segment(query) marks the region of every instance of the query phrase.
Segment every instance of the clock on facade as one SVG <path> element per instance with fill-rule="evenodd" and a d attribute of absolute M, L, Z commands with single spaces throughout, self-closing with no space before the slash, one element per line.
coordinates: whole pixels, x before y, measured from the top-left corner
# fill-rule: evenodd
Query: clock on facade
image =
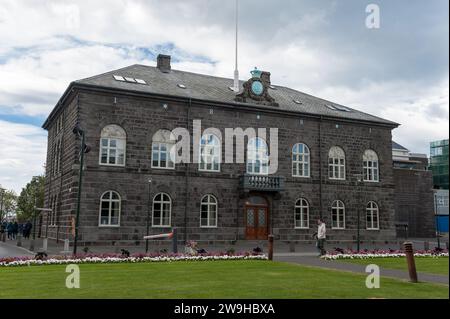
<path fill-rule="evenodd" d="M 252 93 L 256 95 L 261 95 L 263 93 L 264 87 L 260 80 L 259 82 L 258 80 L 253 82 L 251 86 Z"/>

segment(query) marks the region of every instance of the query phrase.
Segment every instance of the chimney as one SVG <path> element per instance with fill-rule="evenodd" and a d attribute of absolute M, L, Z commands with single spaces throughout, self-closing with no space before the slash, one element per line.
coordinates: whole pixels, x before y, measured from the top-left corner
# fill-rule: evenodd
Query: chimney
<path fill-rule="evenodd" d="M 271 73 L 266 71 L 264 71 L 262 72 L 260 77 L 262 82 L 268 86 L 271 84 L 271 80 L 270 79 Z"/>
<path fill-rule="evenodd" d="M 171 62 L 171 57 L 172 56 L 168 55 L 159 54 L 157 57 L 157 68 L 161 70 L 161 72 L 165 73 L 169 73 L 171 69 L 171 65 L 170 60 Z"/>

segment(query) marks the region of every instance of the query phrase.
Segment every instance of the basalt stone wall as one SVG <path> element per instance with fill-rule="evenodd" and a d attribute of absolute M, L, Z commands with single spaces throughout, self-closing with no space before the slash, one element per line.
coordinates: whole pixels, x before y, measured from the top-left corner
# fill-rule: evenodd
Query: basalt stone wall
<path fill-rule="evenodd" d="M 151 169 L 151 152 L 152 136 L 160 129 L 188 128 L 192 135 L 192 120 L 202 120 L 202 129 L 215 126 L 224 136 L 225 128 L 278 128 L 279 152 L 278 172 L 274 175 L 286 177 L 285 190 L 279 194 L 263 193 L 269 202 L 271 229 L 277 240 L 290 241 L 309 241 L 316 230 L 316 218 L 323 216 L 328 226 L 328 238 L 334 241 L 351 241 L 355 239 L 357 214 L 359 210 L 362 240 L 390 240 L 395 238 L 394 217 L 394 191 L 392 171 L 391 136 L 390 128 L 339 121 L 320 121 L 315 118 L 241 109 L 237 107 L 213 106 L 192 104 L 182 101 L 80 91 L 77 100 L 79 123 L 86 132 L 86 142 L 92 150 L 86 155 L 80 221 L 80 244 L 90 245 L 116 242 L 140 245 L 145 234 L 149 209 L 149 199 L 161 191 L 169 194 L 172 200 L 171 224 L 178 229 L 179 239 L 215 242 L 228 242 L 245 239 L 244 206 L 245 199 L 239 189 L 239 176 L 245 174 L 245 164 L 222 164 L 220 173 L 198 171 L 198 164 L 177 164 L 175 170 Z M 127 132 L 126 167 L 99 166 L 99 150 L 100 134 L 103 127 L 110 124 L 120 125 Z M 64 213 L 75 212 L 77 164 L 76 151 L 76 141 L 71 135 L 72 143 L 64 160 L 69 177 L 60 184 L 60 191 L 64 200 Z M 99 208 L 101 195 L 108 190 L 117 191 L 121 197 L 120 227 L 99 227 Z M 305 143 L 311 150 L 311 176 L 307 178 L 292 177 L 291 151 L 294 143 Z M 362 172 L 362 155 L 365 149 L 372 149 L 378 154 L 380 163 L 380 183 L 357 183 L 355 175 Z M 328 150 L 335 145 L 340 146 L 346 152 L 346 181 L 329 181 L 328 176 Z M 200 228 L 200 199 L 207 194 L 213 194 L 218 200 L 218 228 Z M 294 203 L 301 196 L 308 201 L 310 208 L 310 229 L 294 229 Z M 338 199 L 345 203 L 346 230 L 331 230 L 331 204 Z M 368 201 L 375 201 L 380 207 L 380 230 L 374 231 L 365 230 L 365 209 Z M 150 235 L 169 231 L 163 228 L 152 227 L 150 217 Z M 222 142 L 222 159 L 226 148 Z M 148 181 L 151 176 L 152 180 L 150 189 Z"/>
<path fill-rule="evenodd" d="M 427 238 L 435 237 L 435 222 L 432 171 L 416 170 L 394 168 L 395 190 L 395 220 L 404 223 L 408 223 L 408 237 Z M 405 237 L 404 230 L 398 228 L 398 237 Z"/>

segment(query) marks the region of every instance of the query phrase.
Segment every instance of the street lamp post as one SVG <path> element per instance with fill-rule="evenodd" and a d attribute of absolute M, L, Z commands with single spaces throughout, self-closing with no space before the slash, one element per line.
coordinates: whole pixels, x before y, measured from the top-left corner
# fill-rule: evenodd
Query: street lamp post
<path fill-rule="evenodd" d="M 359 254 L 360 248 L 360 207 L 361 209 L 359 201 L 357 204 L 357 246 L 357 251 Z M 357 186 L 359 187 L 359 194 L 360 200 L 361 202 L 362 192 L 361 186 L 362 178 L 362 174 L 355 174 L 357 182 Z"/>
<path fill-rule="evenodd" d="M 80 165 L 79 169 L 78 188 L 77 199 L 77 203 L 75 223 L 75 233 L 74 240 L 73 255 L 76 255 L 77 251 L 78 232 L 79 224 L 80 205 L 81 201 L 81 191 L 83 171 L 84 159 L 84 154 L 89 152 L 89 147 L 85 143 L 85 133 L 78 125 L 73 129 L 73 133 L 77 136 L 81 138 L 80 150 L 79 157 L 79 165 Z"/>
<path fill-rule="evenodd" d="M 148 208 L 147 212 L 146 231 L 146 236 L 149 236 L 150 219 L 151 203 L 151 192 L 152 178 L 150 177 L 148 181 Z M 145 250 L 147 254 L 149 246 L 149 241 L 150 240 L 146 239 L 146 246 Z"/>

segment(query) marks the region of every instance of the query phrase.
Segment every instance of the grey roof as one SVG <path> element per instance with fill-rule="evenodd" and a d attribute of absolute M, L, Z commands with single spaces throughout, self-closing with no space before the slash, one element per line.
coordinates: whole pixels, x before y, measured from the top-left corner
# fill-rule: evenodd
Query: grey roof
<path fill-rule="evenodd" d="M 392 149 L 401 150 L 408 151 L 409 153 L 409 150 L 403 146 L 399 144 L 394 141 L 392 141 Z"/>
<path fill-rule="evenodd" d="M 97 86 L 112 89 L 128 90 L 151 94 L 158 94 L 176 96 L 201 100 L 221 102 L 231 104 L 241 104 L 234 101 L 235 93 L 228 88 L 233 85 L 233 80 L 224 78 L 182 71 L 173 70 L 168 73 L 162 73 L 159 68 L 136 64 L 127 67 L 84 79 L 73 82 L 76 83 Z M 279 107 L 257 105 L 260 107 L 275 109 L 314 115 L 319 115 L 347 119 L 373 122 L 393 126 L 398 126 L 397 123 L 346 107 L 350 111 L 333 110 L 326 106 L 328 104 L 344 107 L 342 105 L 321 99 L 283 86 L 272 86 L 276 89 L 269 89 L 269 93 L 279 105 Z M 141 79 L 146 81 L 148 85 L 118 81 L 114 79 L 113 75 L 117 75 Z M 185 90 L 177 85 L 182 84 L 186 86 Z M 302 104 L 295 103 L 294 100 L 299 100 Z M 240 81 L 241 87 L 244 82 Z M 244 103 L 248 105 L 252 103 Z"/>

